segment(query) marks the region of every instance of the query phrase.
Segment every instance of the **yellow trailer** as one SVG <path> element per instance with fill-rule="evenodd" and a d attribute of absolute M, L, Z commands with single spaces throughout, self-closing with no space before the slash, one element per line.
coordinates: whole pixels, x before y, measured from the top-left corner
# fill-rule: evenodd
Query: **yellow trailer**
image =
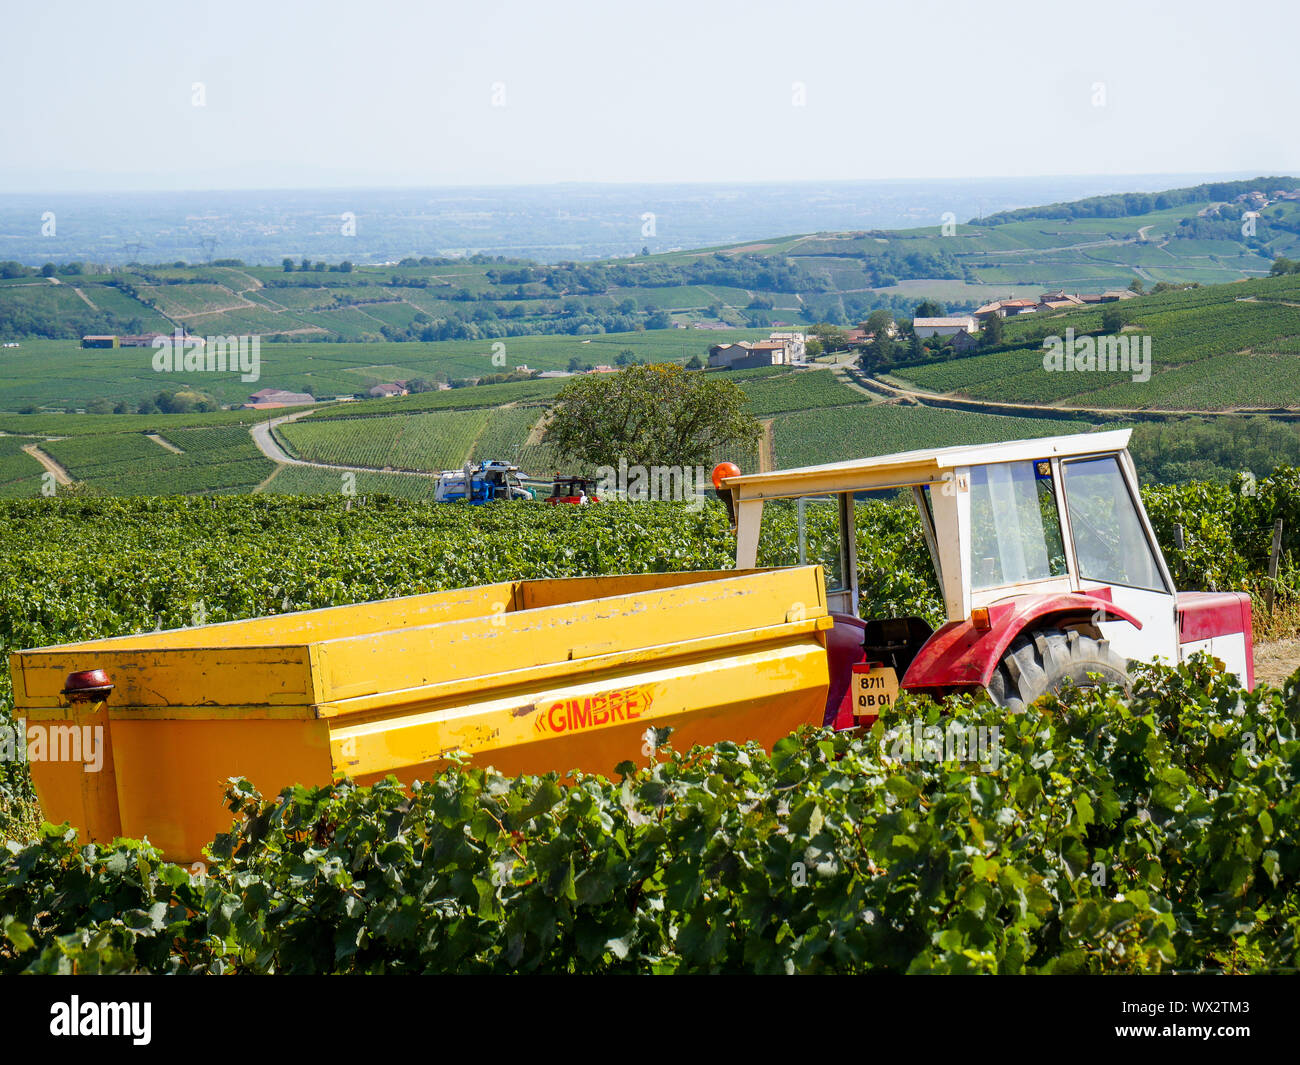
<path fill-rule="evenodd" d="M 787 569 L 701 572 L 521 581 L 269 617 L 20 651 L 10 657 L 16 716 L 26 719 L 29 761 L 44 815 L 53 822 L 69 821 L 89 840 L 145 836 L 173 860 L 190 862 L 231 821 L 222 801 L 225 780 L 242 775 L 268 795 L 290 784 L 324 785 L 341 772 L 364 784 L 392 774 L 407 783 L 437 772 L 455 752 L 508 774 L 574 769 L 609 774 L 625 759 L 645 764 L 653 749 L 650 727 L 671 727 L 676 748 L 727 740 L 773 743 L 803 723 L 822 724 L 828 693 L 827 631 L 833 627 L 820 566 Z"/>

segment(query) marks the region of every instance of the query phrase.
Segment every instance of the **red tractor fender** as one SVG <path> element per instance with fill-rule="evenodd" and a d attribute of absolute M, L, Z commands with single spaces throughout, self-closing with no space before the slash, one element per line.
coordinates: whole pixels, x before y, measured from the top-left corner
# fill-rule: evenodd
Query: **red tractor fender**
<path fill-rule="evenodd" d="M 987 686 L 1010 644 L 1026 629 L 1040 627 L 1044 622 L 1082 619 L 1099 621 L 1124 620 L 1141 629 L 1142 623 L 1129 612 L 1109 601 L 1109 589 L 1103 589 L 1097 594 L 1071 593 L 1035 594 L 1016 596 L 988 606 L 990 628 L 978 630 L 970 619 L 945 624 L 927 641 L 910 664 L 900 686 L 907 690 L 933 691 Z"/>

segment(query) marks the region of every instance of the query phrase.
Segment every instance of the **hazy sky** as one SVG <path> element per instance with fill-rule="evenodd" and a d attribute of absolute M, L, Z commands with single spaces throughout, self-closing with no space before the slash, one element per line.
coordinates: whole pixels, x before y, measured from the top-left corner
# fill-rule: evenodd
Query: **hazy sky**
<path fill-rule="evenodd" d="M 393 0 L 40 2 L 8 5 L 1 19 L 6 91 L 0 110 L 0 191 L 387 185 L 529 184 L 562 181 L 702 181 L 904 178 L 1243 171 L 1300 173 L 1300 139 L 1294 134 L 1300 94 L 1293 58 L 1300 22 L 1297 0 L 1231 5 L 1205 2 L 977 3 L 901 0 L 872 2 L 669 0 L 652 5 L 568 0 L 420 2 Z"/>

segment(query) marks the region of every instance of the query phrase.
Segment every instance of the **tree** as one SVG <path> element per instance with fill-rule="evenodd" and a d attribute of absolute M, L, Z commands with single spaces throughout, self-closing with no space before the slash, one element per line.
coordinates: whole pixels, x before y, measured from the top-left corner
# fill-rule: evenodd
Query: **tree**
<path fill-rule="evenodd" d="M 285 257 L 282 261 L 283 272 L 292 272 L 294 269 L 294 262 L 290 257 Z"/>
<path fill-rule="evenodd" d="M 985 323 L 982 333 L 983 346 L 991 348 L 1002 345 L 1004 334 L 1004 322 L 1001 316 L 995 313 L 989 316 Z"/>
<path fill-rule="evenodd" d="M 1138 294 L 1144 294 L 1144 285 L 1141 279 L 1136 277 L 1129 283 L 1128 289 Z"/>
<path fill-rule="evenodd" d="M 821 341 L 812 337 L 805 342 L 805 358 L 809 360 L 815 359 L 821 355 L 823 351 L 823 346 Z"/>
<path fill-rule="evenodd" d="M 943 304 L 937 301 L 930 299 L 924 299 L 918 303 L 914 311 L 913 318 L 932 318 L 945 316 L 945 309 Z"/>
<path fill-rule="evenodd" d="M 687 370 L 700 370 L 704 368 L 704 364 L 701 358 L 698 354 L 694 354 L 685 364 Z"/>
<path fill-rule="evenodd" d="M 586 376 L 565 385 L 552 406 L 543 439 L 569 460 L 589 466 L 617 466 L 622 459 L 630 465 L 690 466 L 706 464 L 717 447 L 754 445 L 762 430 L 747 410 L 748 397 L 738 385 L 709 374 L 691 372 L 674 363 L 631 366 L 615 374 Z"/>
<path fill-rule="evenodd" d="M 822 350 L 828 353 L 848 349 L 848 335 L 843 329 L 825 322 L 814 324 L 810 329 L 810 333 L 821 342 Z"/>
<path fill-rule="evenodd" d="M 347 273 L 351 273 L 353 270 L 353 264 L 348 260 L 344 260 L 340 263 L 339 268 L 340 272 Z"/>
<path fill-rule="evenodd" d="M 637 361 L 635 353 L 632 349 L 628 348 L 621 349 L 615 359 L 615 364 L 621 367 L 625 367 L 633 364 Z"/>
<path fill-rule="evenodd" d="M 894 318 L 891 312 L 882 309 L 874 311 L 869 315 L 864 324 L 866 332 L 873 334 L 878 338 L 886 336 L 890 327 L 894 325 Z"/>
<path fill-rule="evenodd" d="M 54 263 L 46 263 L 41 268 L 41 276 L 46 278 L 53 277 L 57 271 Z"/>
<path fill-rule="evenodd" d="M 1112 305 L 1103 309 L 1101 317 L 1102 331 L 1108 334 L 1116 334 L 1120 332 L 1127 320 L 1127 315 L 1120 307 Z"/>

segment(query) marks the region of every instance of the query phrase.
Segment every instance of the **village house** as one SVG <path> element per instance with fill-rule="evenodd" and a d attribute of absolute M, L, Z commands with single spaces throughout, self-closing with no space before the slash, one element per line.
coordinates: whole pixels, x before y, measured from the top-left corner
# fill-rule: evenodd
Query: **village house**
<path fill-rule="evenodd" d="M 793 365 L 804 363 L 806 359 L 806 335 L 802 332 L 771 332 L 770 340 L 784 343 L 786 350 L 787 362 Z"/>
<path fill-rule="evenodd" d="M 960 331 L 952 335 L 951 346 L 956 352 L 963 353 L 973 350 L 978 346 L 978 342 L 970 332 Z"/>
<path fill-rule="evenodd" d="M 766 341 L 729 343 L 712 345 L 709 350 L 708 365 L 710 369 L 741 369 L 777 365 L 803 365 L 806 361 L 806 335 L 800 332 L 773 332 Z"/>

